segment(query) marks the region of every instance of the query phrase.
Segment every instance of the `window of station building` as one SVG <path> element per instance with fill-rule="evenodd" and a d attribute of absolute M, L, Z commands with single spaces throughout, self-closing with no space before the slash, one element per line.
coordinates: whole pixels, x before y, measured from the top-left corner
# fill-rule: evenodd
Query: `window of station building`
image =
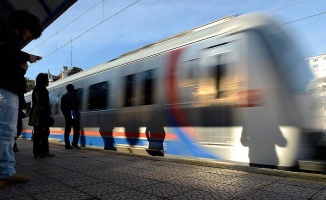
<path fill-rule="evenodd" d="M 101 110 L 107 108 L 107 94 L 109 86 L 107 82 L 105 81 L 103 82 L 97 83 L 90 86 L 89 89 L 88 108 L 90 110 Z"/>
<path fill-rule="evenodd" d="M 142 73 L 142 85 L 141 104 L 144 105 L 148 105 L 153 104 L 154 100 L 155 93 L 153 89 L 154 89 L 154 85 L 156 78 L 156 69 L 150 69 L 152 70 L 148 70 Z"/>
<path fill-rule="evenodd" d="M 319 60 L 317 59 L 313 59 L 313 62 L 317 62 Z"/>
<path fill-rule="evenodd" d="M 318 64 L 314 64 L 316 65 L 313 65 L 313 68 L 318 68 Z"/>
<path fill-rule="evenodd" d="M 81 110 L 82 100 L 83 89 L 81 88 L 77 88 L 79 89 L 75 89 L 74 91 L 77 97 L 78 105 L 78 109 Z"/>
<path fill-rule="evenodd" d="M 134 106 L 134 103 L 135 99 L 133 89 L 135 82 L 135 74 L 130 74 L 132 75 L 125 76 L 124 79 L 125 94 L 124 101 L 124 107 L 129 107 Z"/>

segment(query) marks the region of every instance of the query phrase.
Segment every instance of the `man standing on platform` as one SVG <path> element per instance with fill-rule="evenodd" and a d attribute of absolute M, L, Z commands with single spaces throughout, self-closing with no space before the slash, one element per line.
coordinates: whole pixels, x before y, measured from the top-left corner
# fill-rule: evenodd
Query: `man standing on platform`
<path fill-rule="evenodd" d="M 74 91 L 74 87 L 72 84 L 68 84 L 66 87 L 67 92 L 61 97 L 61 109 L 63 116 L 64 114 L 65 122 L 65 130 L 64 135 L 65 149 L 74 149 L 72 148 L 80 149 L 79 145 L 78 147 L 78 142 L 80 134 L 80 113 L 78 107 L 78 100 L 76 95 Z M 72 126 L 74 131 L 73 136 L 73 141 L 71 145 L 70 144 L 69 135 L 70 137 L 71 128 Z"/>
<path fill-rule="evenodd" d="M 17 130 L 17 126 L 19 102 L 19 96 L 24 94 L 25 88 L 25 73 L 28 68 L 27 62 L 33 63 L 40 59 L 41 57 L 21 51 L 21 47 L 20 44 L 40 37 L 42 30 L 39 19 L 34 15 L 26 11 L 14 11 L 6 22 L 1 20 L 0 23 L 0 188 L 5 186 L 8 183 L 21 183 L 29 181 L 30 177 L 16 173 L 15 167 L 15 157 L 13 152 L 14 138 Z"/>

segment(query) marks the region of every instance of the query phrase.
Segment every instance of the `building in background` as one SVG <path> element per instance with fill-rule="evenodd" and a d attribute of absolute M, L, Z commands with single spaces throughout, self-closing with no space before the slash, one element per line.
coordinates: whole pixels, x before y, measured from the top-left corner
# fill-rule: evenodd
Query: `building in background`
<path fill-rule="evenodd" d="M 76 67 L 68 68 L 67 66 L 63 66 L 61 72 L 54 81 L 59 80 L 72 75 L 80 72 L 83 71 L 81 68 Z"/>
<path fill-rule="evenodd" d="M 56 75 L 51 74 L 49 69 L 47 73 L 48 74 L 49 84 L 51 84 L 51 83 L 66 77 L 80 72 L 83 71 L 82 69 L 77 67 L 73 67 L 69 69 L 67 66 L 63 66 L 61 71 L 60 74 Z M 28 92 L 34 89 L 35 85 L 35 80 L 33 80 L 26 78 L 26 84 L 27 92 Z"/>
<path fill-rule="evenodd" d="M 32 79 L 25 78 L 26 82 L 26 88 L 27 92 L 28 92 L 34 89 L 35 85 L 35 80 L 30 80 Z"/>
<path fill-rule="evenodd" d="M 315 106 L 314 104 L 314 108 L 316 115 L 316 124 L 320 127 L 322 127 L 324 133 L 326 136 L 326 54 L 321 54 L 323 55 L 320 55 L 308 58 L 307 61 L 313 73 L 315 78 L 314 79 L 310 84 L 308 90 L 317 100 L 317 102 Z"/>
<path fill-rule="evenodd" d="M 64 78 L 80 72 L 83 71 L 81 68 L 76 67 L 68 68 L 67 66 L 63 66 L 61 70 L 60 74 L 56 75 L 52 75 L 50 72 L 50 70 L 48 70 L 49 85 L 50 83 L 51 85 L 51 83 Z"/>
<path fill-rule="evenodd" d="M 326 54 L 324 54 L 317 56 L 306 59 L 308 60 L 308 63 L 314 75 L 317 79 L 320 78 L 326 77 Z"/>

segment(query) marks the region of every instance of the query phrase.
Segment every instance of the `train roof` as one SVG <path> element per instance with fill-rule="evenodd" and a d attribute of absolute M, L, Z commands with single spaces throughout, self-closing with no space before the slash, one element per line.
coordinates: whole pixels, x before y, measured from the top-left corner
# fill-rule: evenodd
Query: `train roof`
<path fill-rule="evenodd" d="M 124 54 L 117 58 L 93 67 L 89 69 L 67 77 L 63 79 L 54 82 L 50 84 L 48 88 L 52 88 L 57 87 L 68 82 L 81 79 L 107 70 L 125 65 L 131 63 L 162 53 L 199 41 L 217 36 L 232 34 L 248 29 L 255 27 L 261 26 L 265 26 L 268 24 L 276 24 L 270 17 L 265 14 L 261 13 L 251 13 L 238 16 L 229 16 L 198 27 L 181 33 L 163 40 L 156 42 L 135 50 L 129 52 Z"/>

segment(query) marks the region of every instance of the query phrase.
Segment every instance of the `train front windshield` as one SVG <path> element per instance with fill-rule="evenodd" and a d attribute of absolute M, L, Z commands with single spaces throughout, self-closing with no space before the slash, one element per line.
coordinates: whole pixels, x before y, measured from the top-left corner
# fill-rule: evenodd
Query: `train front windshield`
<path fill-rule="evenodd" d="M 275 58 L 276 65 L 284 80 L 286 84 L 288 89 L 292 92 L 301 93 L 306 92 L 307 88 L 309 84 L 314 78 L 312 73 L 309 67 L 301 55 L 297 48 L 286 35 L 282 32 L 278 32 L 270 35 L 267 39 L 270 46 L 272 50 L 273 57 Z"/>

